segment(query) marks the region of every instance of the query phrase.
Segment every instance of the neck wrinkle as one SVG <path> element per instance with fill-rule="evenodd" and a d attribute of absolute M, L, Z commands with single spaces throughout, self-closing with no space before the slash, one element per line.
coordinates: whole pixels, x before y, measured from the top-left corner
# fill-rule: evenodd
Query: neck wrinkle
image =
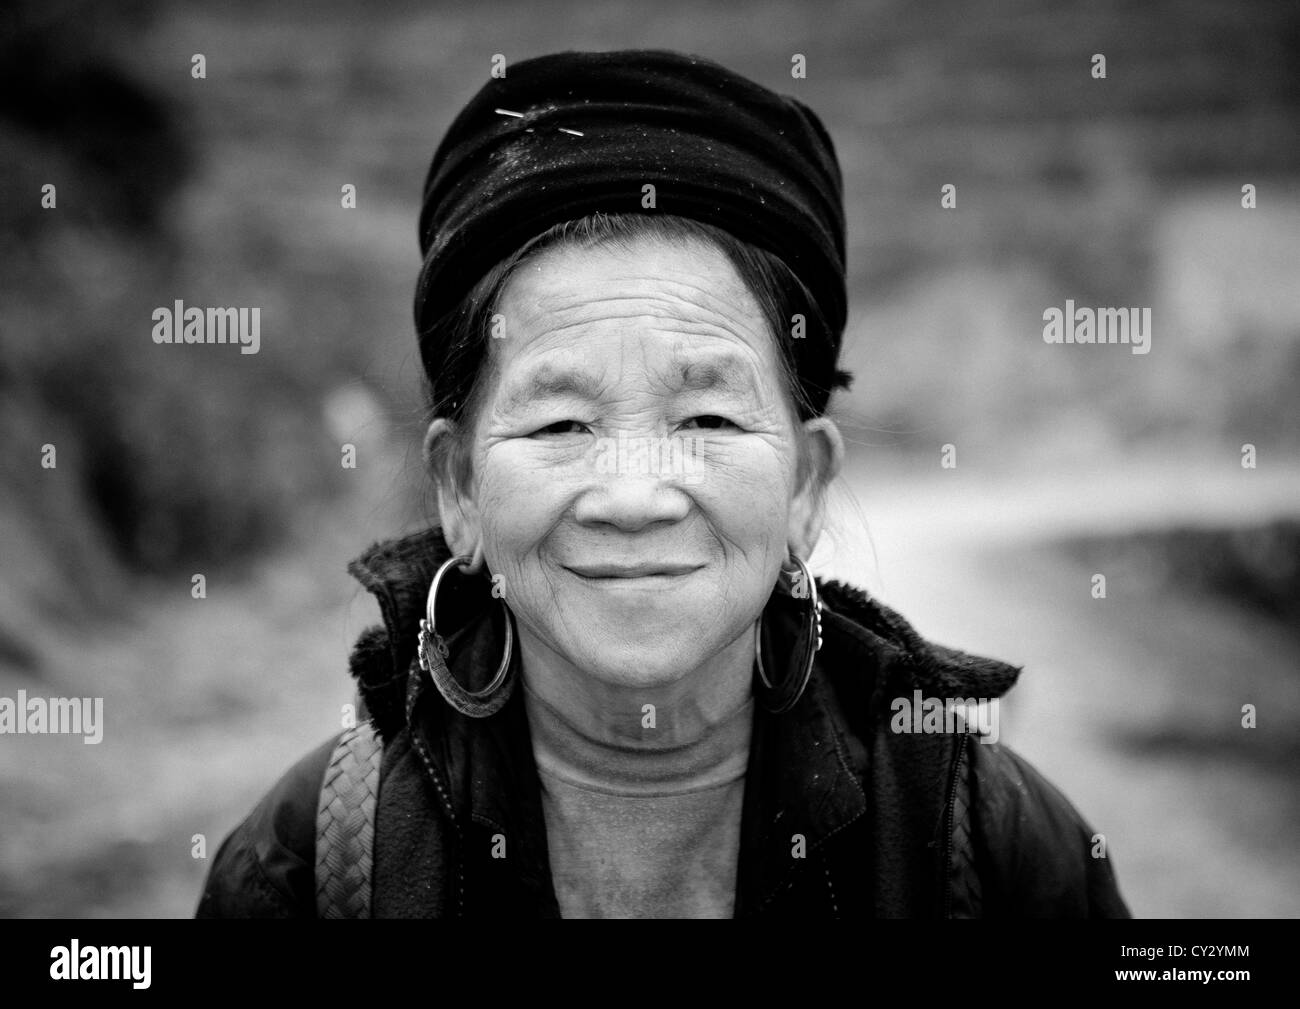
<path fill-rule="evenodd" d="M 752 694 L 740 706 L 687 742 L 660 743 L 665 736 L 659 729 L 643 729 L 643 742 L 613 742 L 593 736 L 532 690 L 525 680 L 521 683 L 539 772 L 594 791 L 641 796 L 680 794 L 723 786 L 745 776 L 754 711 Z"/>

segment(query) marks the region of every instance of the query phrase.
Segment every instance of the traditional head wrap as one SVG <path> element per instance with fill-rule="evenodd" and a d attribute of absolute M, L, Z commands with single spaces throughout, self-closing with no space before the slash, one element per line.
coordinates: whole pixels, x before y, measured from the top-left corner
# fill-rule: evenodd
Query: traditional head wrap
<path fill-rule="evenodd" d="M 665 51 L 563 52 L 509 65 L 505 77 L 488 81 L 456 118 L 436 151 L 426 180 L 419 229 L 423 265 L 417 285 L 415 313 L 425 371 L 436 384 L 450 348 L 439 345 L 433 324 L 452 311 L 495 264 L 553 225 L 597 212 L 672 214 L 711 224 L 780 257 L 807 289 L 826 326 L 812 327 L 794 349 L 799 381 L 820 412 L 840 375 L 835 368 L 846 316 L 845 233 L 841 174 L 831 139 L 817 116 L 799 101 L 775 93 L 708 60 Z M 644 185 L 655 186 L 654 209 L 643 206 Z"/>

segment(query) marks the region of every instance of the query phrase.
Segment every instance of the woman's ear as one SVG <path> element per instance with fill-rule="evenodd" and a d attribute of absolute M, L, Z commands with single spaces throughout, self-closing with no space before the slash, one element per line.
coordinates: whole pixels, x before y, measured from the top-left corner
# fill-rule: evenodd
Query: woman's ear
<path fill-rule="evenodd" d="M 808 560 L 821 535 L 825 517 L 825 491 L 842 470 L 844 453 L 843 439 L 834 421 L 827 417 L 816 417 L 803 423 L 804 461 L 801 468 L 804 478 L 797 489 L 791 505 L 788 532 L 789 547 L 804 561 Z"/>
<path fill-rule="evenodd" d="M 453 554 L 477 554 L 482 540 L 478 513 L 471 487 L 463 485 L 456 458 L 458 429 L 454 422 L 445 418 L 435 418 L 428 427 L 423 441 L 423 456 L 426 468 L 436 488 L 440 525 L 445 539 Z"/>

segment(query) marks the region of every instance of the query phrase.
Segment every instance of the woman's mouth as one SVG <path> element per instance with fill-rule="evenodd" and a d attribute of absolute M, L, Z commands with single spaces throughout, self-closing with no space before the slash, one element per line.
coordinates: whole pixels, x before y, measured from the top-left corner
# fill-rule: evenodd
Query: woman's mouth
<path fill-rule="evenodd" d="M 581 579 L 602 588 L 623 589 L 647 589 L 666 588 L 705 566 L 698 564 L 668 564 L 657 562 L 628 565 L 613 564 L 565 565 L 566 569 Z"/>

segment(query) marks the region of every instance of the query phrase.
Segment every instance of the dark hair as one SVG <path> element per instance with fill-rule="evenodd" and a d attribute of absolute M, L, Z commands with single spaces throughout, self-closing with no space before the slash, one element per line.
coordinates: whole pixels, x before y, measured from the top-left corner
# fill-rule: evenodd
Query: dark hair
<path fill-rule="evenodd" d="M 530 240 L 491 269 L 453 311 L 434 323 L 420 338 L 449 348 L 438 376 L 424 376 L 428 421 L 438 416 L 451 420 L 467 435 L 491 377 L 489 346 L 492 319 L 507 281 L 524 262 L 548 247 L 612 244 L 629 245 L 634 238 L 650 235 L 678 242 L 695 239 L 723 251 L 753 295 L 776 342 L 786 390 L 799 421 L 824 414 L 831 390 L 808 386 L 800 377 L 795 344 L 821 348 L 832 345 L 824 336 L 827 323 L 807 288 L 779 256 L 746 242 L 714 225 L 674 215 L 598 213 L 558 224 Z M 468 439 L 460 436 L 449 445 L 439 445 L 430 464 L 444 471 L 458 486 L 467 483 L 471 474 Z M 801 341 L 784 338 L 795 314 L 804 316 L 807 337 Z M 833 386 L 847 388 L 852 375 L 835 368 Z M 800 480 L 803 475 L 803 456 L 800 452 Z"/>

